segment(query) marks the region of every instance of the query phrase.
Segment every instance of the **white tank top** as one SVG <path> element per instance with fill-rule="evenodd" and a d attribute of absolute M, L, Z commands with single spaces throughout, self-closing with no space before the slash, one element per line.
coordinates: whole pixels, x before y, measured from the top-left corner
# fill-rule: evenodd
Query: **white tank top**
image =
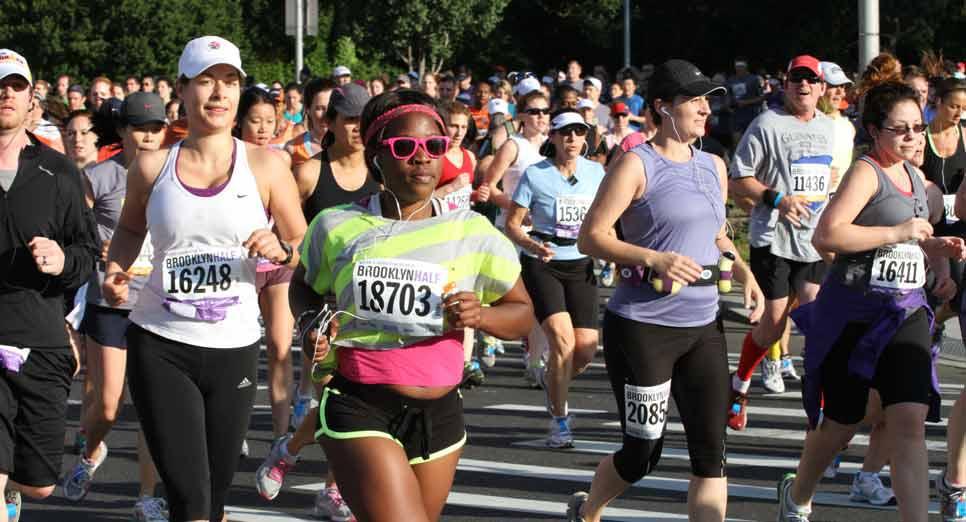
<path fill-rule="evenodd" d="M 516 159 L 507 169 L 502 179 L 503 192 L 511 199 L 524 172 L 528 167 L 536 163 L 545 159 L 539 152 L 538 148 L 532 145 L 530 141 L 518 133 L 509 137 L 517 144 L 517 155 Z M 501 210 L 496 223 L 499 228 L 504 229 L 508 212 Z"/>
<path fill-rule="evenodd" d="M 198 195 L 190 191 L 177 176 L 177 164 L 181 141 L 172 147 L 150 194 L 146 212 L 147 225 L 153 250 L 151 275 L 130 316 L 131 321 L 145 329 L 170 340 L 209 348 L 239 348 L 253 344 L 260 339 L 259 312 L 255 283 L 256 259 L 249 258 L 242 244 L 254 230 L 268 228 L 268 221 L 258 188 L 247 159 L 245 142 L 235 139 L 234 165 L 228 182 L 213 195 Z"/>

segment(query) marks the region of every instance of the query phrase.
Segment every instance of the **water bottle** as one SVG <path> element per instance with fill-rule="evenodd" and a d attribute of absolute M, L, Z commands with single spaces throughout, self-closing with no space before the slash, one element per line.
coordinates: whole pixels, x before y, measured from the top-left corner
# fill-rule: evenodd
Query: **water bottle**
<path fill-rule="evenodd" d="M 736 260 L 735 254 L 731 252 L 723 252 L 718 262 L 719 272 L 718 289 L 720 293 L 727 293 L 732 290 L 733 266 Z"/>

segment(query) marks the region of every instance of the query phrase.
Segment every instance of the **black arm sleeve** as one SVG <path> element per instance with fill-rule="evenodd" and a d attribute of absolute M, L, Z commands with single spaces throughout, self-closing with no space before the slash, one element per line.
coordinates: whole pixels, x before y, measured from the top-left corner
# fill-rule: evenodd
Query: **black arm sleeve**
<path fill-rule="evenodd" d="M 95 268 L 95 263 L 99 253 L 95 222 L 92 211 L 87 207 L 81 183 L 81 173 L 73 166 L 59 183 L 58 214 L 60 218 L 60 229 L 57 240 L 64 252 L 65 258 L 63 271 L 56 279 L 64 290 L 76 289 L 88 280 Z"/>

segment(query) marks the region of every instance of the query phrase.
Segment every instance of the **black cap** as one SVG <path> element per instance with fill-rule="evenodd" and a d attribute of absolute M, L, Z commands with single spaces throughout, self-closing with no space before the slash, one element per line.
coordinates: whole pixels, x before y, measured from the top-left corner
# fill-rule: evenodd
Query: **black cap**
<path fill-rule="evenodd" d="M 74 84 L 69 87 L 68 92 L 68 93 L 73 92 L 75 92 L 84 95 L 85 91 L 84 87 L 78 84 Z"/>
<path fill-rule="evenodd" d="M 165 109 L 163 101 L 158 94 L 138 91 L 127 96 L 122 104 L 121 109 L 120 124 L 136 126 L 152 123 L 166 123 L 166 118 Z"/>
<path fill-rule="evenodd" d="M 660 99 L 669 101 L 674 97 L 679 95 L 690 96 L 723 95 L 727 92 L 723 86 L 712 81 L 707 77 L 693 64 L 687 61 L 678 59 L 673 59 L 667 61 L 655 68 L 654 72 L 648 81 L 648 97 L 652 99 Z"/>
<path fill-rule="evenodd" d="M 368 91 L 363 87 L 355 83 L 349 83 L 333 89 L 329 104 L 340 114 L 346 117 L 359 117 L 370 98 Z"/>

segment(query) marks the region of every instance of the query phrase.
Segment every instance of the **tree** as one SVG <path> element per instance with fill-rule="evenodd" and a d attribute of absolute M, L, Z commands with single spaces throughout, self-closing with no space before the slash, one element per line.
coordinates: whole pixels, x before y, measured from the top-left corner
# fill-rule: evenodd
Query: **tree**
<path fill-rule="evenodd" d="M 410 70 L 418 71 L 421 78 L 427 71 L 435 73 L 440 71 L 443 65 L 467 39 L 485 39 L 503 17 L 503 12 L 510 0 L 451 0 L 444 3 L 426 0 L 348 0 L 342 2 L 342 17 L 349 22 L 349 35 L 363 47 L 382 50 L 384 55 L 401 61 Z"/>

